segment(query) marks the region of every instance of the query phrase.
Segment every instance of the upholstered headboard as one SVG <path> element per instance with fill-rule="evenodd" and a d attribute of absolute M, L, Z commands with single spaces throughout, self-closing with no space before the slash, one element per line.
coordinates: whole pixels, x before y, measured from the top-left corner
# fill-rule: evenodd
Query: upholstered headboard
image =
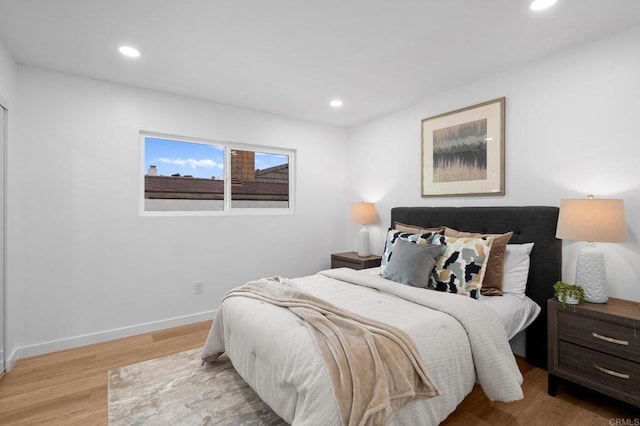
<path fill-rule="evenodd" d="M 553 284 L 561 279 L 562 253 L 561 241 L 555 238 L 558 213 L 558 207 L 538 206 L 525 206 L 523 207 L 397 207 L 391 209 L 391 227 L 396 222 L 424 227 L 447 226 L 462 231 L 485 233 L 502 233 L 515 231 L 509 243 L 517 244 L 531 242 L 535 243 L 531 255 L 531 263 L 526 294 L 542 308 L 540 315 L 526 330 L 526 359 L 528 363 L 547 369 L 547 314 L 546 310 L 547 300 L 553 296 Z"/>

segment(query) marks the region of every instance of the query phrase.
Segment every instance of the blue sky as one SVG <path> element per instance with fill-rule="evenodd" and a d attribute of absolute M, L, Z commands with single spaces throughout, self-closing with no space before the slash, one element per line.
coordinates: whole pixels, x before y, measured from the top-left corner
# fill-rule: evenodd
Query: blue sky
<path fill-rule="evenodd" d="M 150 165 L 155 165 L 158 171 L 158 175 L 169 176 L 178 173 L 183 176 L 188 175 L 204 178 L 216 177 L 218 179 L 223 177 L 224 171 L 224 150 L 222 146 L 178 141 L 151 137 L 145 137 L 145 164 L 144 173 L 146 174 Z M 256 152 L 255 167 L 259 169 L 263 169 L 288 162 L 288 156 Z"/>

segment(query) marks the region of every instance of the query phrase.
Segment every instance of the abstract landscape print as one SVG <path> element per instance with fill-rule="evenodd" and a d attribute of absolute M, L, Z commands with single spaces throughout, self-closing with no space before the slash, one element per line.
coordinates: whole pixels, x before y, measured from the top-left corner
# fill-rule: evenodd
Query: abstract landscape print
<path fill-rule="evenodd" d="M 498 99 L 422 120 L 422 196 L 473 195 L 504 195 L 504 106 L 505 98 Z"/>
<path fill-rule="evenodd" d="M 486 179 L 487 175 L 487 119 L 478 120 L 441 129 L 433 130 L 433 182 L 450 182 Z"/>

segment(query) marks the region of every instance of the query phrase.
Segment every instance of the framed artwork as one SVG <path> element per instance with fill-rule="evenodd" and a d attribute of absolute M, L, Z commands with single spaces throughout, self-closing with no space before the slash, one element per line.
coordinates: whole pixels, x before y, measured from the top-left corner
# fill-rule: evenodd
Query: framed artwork
<path fill-rule="evenodd" d="M 489 101 L 422 120 L 422 197 L 446 196 L 504 195 L 504 173 L 505 97 Z"/>

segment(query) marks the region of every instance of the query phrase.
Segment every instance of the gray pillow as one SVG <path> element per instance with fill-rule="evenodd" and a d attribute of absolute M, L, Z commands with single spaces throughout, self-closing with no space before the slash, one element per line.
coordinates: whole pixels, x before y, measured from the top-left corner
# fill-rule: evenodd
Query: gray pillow
<path fill-rule="evenodd" d="M 417 244 L 401 240 L 397 240 L 392 255 L 382 275 L 388 279 L 400 283 L 422 288 L 426 288 L 428 284 L 430 275 L 436 263 L 436 259 L 442 252 L 443 246 L 427 244 Z"/>

